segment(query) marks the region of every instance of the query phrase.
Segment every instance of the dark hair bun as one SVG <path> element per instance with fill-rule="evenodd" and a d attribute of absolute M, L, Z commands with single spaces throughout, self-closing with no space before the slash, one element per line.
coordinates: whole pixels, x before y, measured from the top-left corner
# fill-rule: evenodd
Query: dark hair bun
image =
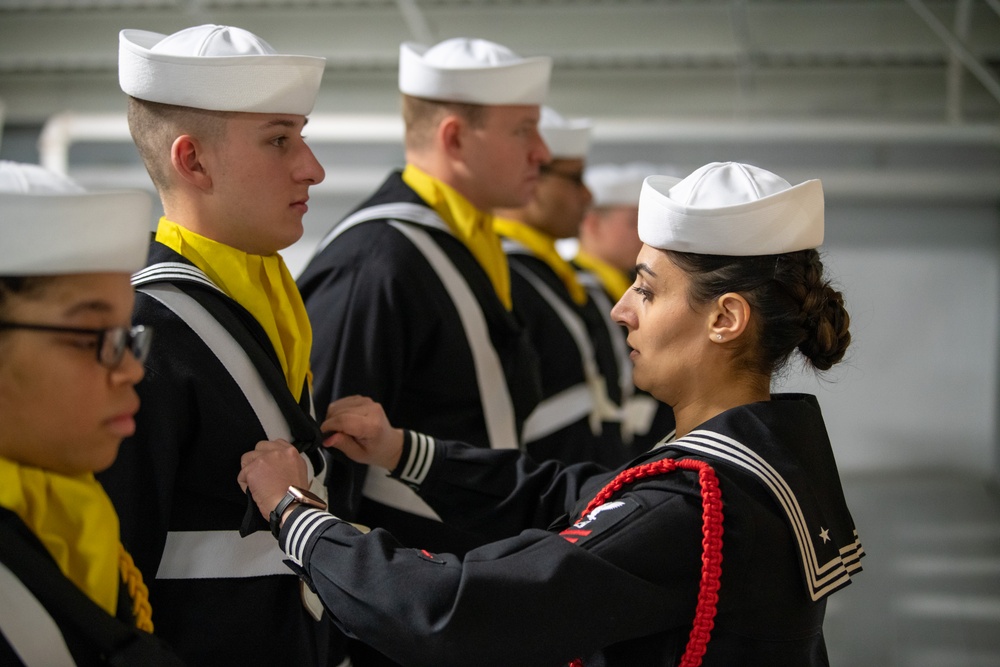
<path fill-rule="evenodd" d="M 804 291 L 802 303 L 803 328 L 806 338 L 798 345 L 798 349 L 815 368 L 822 371 L 828 370 L 835 364 L 842 360 L 851 341 L 851 335 L 849 329 L 850 317 L 844 306 L 844 299 L 842 293 L 832 288 L 823 277 L 823 268 L 817 252 L 805 253 L 806 265 L 804 273 Z"/>

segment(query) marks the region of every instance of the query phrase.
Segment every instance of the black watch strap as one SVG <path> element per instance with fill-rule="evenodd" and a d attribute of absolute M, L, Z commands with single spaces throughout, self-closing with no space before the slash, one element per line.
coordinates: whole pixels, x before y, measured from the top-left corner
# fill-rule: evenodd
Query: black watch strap
<path fill-rule="evenodd" d="M 291 503 L 297 503 L 322 510 L 327 509 L 327 504 L 324 499 L 307 489 L 294 486 L 289 486 L 285 495 L 271 513 L 269 517 L 269 523 L 272 534 L 278 539 L 280 532 L 282 516 Z"/>
<path fill-rule="evenodd" d="M 270 514 L 269 519 L 270 529 L 275 538 L 279 537 L 280 533 L 282 516 L 289 505 L 300 501 L 291 491 L 288 491 Z"/>

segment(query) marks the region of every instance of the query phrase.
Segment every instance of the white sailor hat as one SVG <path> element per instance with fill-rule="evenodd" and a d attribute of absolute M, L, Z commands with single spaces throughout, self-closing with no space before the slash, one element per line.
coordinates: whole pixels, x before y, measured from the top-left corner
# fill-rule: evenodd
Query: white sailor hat
<path fill-rule="evenodd" d="M 486 105 L 539 105 L 547 97 L 552 61 L 547 57 L 522 58 L 506 47 L 483 39 L 463 38 L 451 38 L 429 48 L 408 41 L 400 46 L 399 75 L 399 91 L 405 94 L 426 99 Z"/>
<path fill-rule="evenodd" d="M 68 179 L 36 165 L 0 161 L 0 264 L 0 276 L 54 275 L 74 273 L 115 272 L 133 273 L 145 264 L 150 238 L 152 203 L 148 194 L 142 191 L 88 193 Z"/>
<path fill-rule="evenodd" d="M 553 159 L 585 159 L 589 148 L 592 123 L 586 119 L 566 119 L 553 109 L 543 105 L 538 126 L 541 135 L 546 144 Z"/>
<path fill-rule="evenodd" d="M 320 57 L 278 54 L 267 42 L 244 29 L 209 24 L 188 28 L 168 36 L 143 30 L 121 30 L 119 44 L 119 80 L 121 89 L 130 96 L 148 101 L 207 110 L 308 115 L 313 109 L 325 66 L 325 59 Z"/>
<path fill-rule="evenodd" d="M 775 174 L 751 165 L 728 162 L 705 165 L 680 181 L 656 175 L 647 177 L 640 193 L 638 230 L 641 241 L 652 247 L 689 253 L 740 256 L 777 254 L 819 247 L 824 238 L 824 198 L 820 180 L 810 180 L 794 186 Z"/>
<path fill-rule="evenodd" d="M 598 207 L 625 206 L 637 207 L 643 183 L 647 176 L 663 173 L 663 169 L 655 164 L 642 162 L 634 162 L 625 164 L 601 164 L 587 167 L 584 176 L 585 182 L 593 197 L 593 206 Z M 674 181 L 679 182 L 679 178 Z"/>

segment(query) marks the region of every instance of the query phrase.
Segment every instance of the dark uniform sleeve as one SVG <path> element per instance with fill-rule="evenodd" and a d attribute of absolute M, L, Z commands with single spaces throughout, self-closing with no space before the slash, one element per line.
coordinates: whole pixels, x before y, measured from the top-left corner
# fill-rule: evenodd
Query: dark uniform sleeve
<path fill-rule="evenodd" d="M 296 509 L 279 537 L 293 568 L 316 589 L 338 626 L 401 663 L 411 665 L 557 665 L 625 640 L 688 626 L 693 616 L 700 570 L 701 544 L 701 497 L 695 476 L 677 471 L 665 477 L 646 479 L 574 523 L 572 519 L 552 531 L 533 528 L 467 552 L 463 557 L 404 548 L 388 533 L 379 529 L 366 534 L 322 511 Z M 570 500 L 580 472 L 546 465 L 518 471 L 514 460 L 497 467 L 496 457 L 505 453 L 458 449 L 446 454 L 437 453 L 434 467 L 445 461 L 449 477 L 457 477 L 459 467 L 478 468 L 491 453 L 494 467 L 514 469 L 506 480 L 481 489 L 481 506 L 499 501 L 499 514 L 520 513 L 534 492 L 544 488 L 541 515 L 553 512 Z M 467 490 L 451 502 L 468 504 L 483 476 L 466 484 Z M 511 479 L 518 480 L 507 499 L 494 497 Z M 432 502 L 436 510 L 447 511 L 441 504 Z"/>
<path fill-rule="evenodd" d="M 566 520 L 586 488 L 596 487 L 603 478 L 611 479 L 608 471 L 595 463 L 567 465 L 555 461 L 538 462 L 517 450 L 488 450 L 435 439 L 406 430 L 403 455 L 393 475 L 414 488 L 439 514 L 447 525 L 476 532 L 490 539 L 499 539 L 514 535 L 527 528 L 547 529 L 555 522 Z"/>

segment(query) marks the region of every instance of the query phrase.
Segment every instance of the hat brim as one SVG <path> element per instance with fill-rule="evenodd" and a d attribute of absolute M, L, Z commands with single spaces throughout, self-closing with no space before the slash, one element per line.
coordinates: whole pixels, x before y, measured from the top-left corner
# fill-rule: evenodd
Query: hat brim
<path fill-rule="evenodd" d="M 778 254 L 819 247 L 824 240 L 824 202 L 822 186 L 820 180 L 809 180 L 786 190 L 751 202 L 710 209 L 684 206 L 660 194 L 671 186 L 657 182 L 658 176 L 647 177 L 640 194 L 638 227 L 640 239 L 647 245 L 661 249 L 700 254 L 743 256 Z"/>
<path fill-rule="evenodd" d="M 142 191 L 71 194 L 18 194 L 0 193 L 0 207 L 4 242 L 0 252 L 0 275 L 16 276 L 58 275 L 76 273 L 118 272 L 133 273 L 145 265 L 150 239 L 152 204 L 150 196 Z"/>
<path fill-rule="evenodd" d="M 119 44 L 119 80 L 121 89 L 130 96 L 147 101 L 206 110 L 307 115 L 313 110 L 325 67 L 325 59 L 320 57 L 275 54 L 236 56 L 180 56 L 151 52 L 152 47 L 167 36 L 140 30 L 121 30 Z"/>
<path fill-rule="evenodd" d="M 400 46 L 399 75 L 399 91 L 405 94 L 427 99 L 485 105 L 541 105 L 547 96 L 552 63 L 551 58 L 543 57 L 525 58 L 515 63 L 478 67 L 442 68 L 427 64 L 422 57 L 426 47 L 406 42 Z"/>

